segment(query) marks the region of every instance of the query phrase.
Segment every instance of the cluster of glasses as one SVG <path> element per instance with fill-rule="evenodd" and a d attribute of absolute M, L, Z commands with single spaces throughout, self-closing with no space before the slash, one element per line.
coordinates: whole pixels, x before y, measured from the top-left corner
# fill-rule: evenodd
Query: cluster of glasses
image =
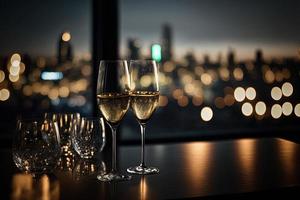
<path fill-rule="evenodd" d="M 117 181 L 130 180 L 131 176 L 119 173 L 117 169 L 116 140 L 116 134 L 119 124 L 130 107 L 141 127 L 141 139 L 142 143 L 141 154 L 141 161 L 140 165 L 128 168 L 126 172 L 134 174 L 154 174 L 159 172 L 159 169 L 154 167 L 147 167 L 145 164 L 145 152 L 144 148 L 145 140 L 145 128 L 146 124 L 158 106 L 159 96 L 158 71 L 158 67 L 156 62 L 151 60 L 140 60 L 130 61 L 129 67 L 127 61 L 119 60 L 113 61 L 100 61 L 97 89 L 97 99 L 98 107 L 103 117 L 97 118 L 91 118 L 81 117 L 80 114 L 56 114 L 46 113 L 42 119 L 34 119 L 18 120 L 17 127 L 17 133 L 14 140 L 13 151 L 13 158 L 16 165 L 21 170 L 32 173 L 40 173 L 49 172 L 57 167 L 57 165 L 63 166 L 64 158 L 66 158 L 67 167 L 72 168 L 75 175 L 89 173 L 89 168 L 94 169 L 96 168 L 94 164 L 90 159 L 96 157 L 96 154 L 102 151 L 105 145 L 106 140 L 104 119 L 111 129 L 112 135 L 112 168 L 110 172 L 103 171 L 96 177 L 101 181 Z M 74 157 L 76 153 L 84 160 L 76 166 L 72 166 L 74 161 Z"/>
<path fill-rule="evenodd" d="M 36 175 L 45 173 L 49 173 L 58 168 L 64 171 L 71 171 L 75 169 L 74 173 L 78 174 L 76 169 L 81 169 L 83 164 L 86 166 L 89 164 L 89 166 L 95 165 L 92 160 L 88 161 L 86 160 L 97 156 L 95 155 L 102 151 L 105 145 L 105 128 L 103 118 L 92 118 L 80 117 L 80 114 L 61 114 L 63 113 L 57 114 L 46 113 L 43 118 L 37 119 L 22 119 L 17 121 L 17 133 L 14 139 L 12 152 L 13 154 L 13 159 L 17 167 L 23 171 Z M 74 168 L 75 156 L 80 157 L 77 164 Z"/>

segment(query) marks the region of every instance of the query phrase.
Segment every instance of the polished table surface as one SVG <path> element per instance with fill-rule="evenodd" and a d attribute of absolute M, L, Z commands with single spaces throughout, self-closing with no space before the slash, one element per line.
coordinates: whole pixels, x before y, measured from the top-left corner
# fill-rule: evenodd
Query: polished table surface
<path fill-rule="evenodd" d="M 245 139 L 238 139 L 214 141 L 206 141 L 147 145 L 146 150 L 147 164 L 159 167 L 160 173 L 156 175 L 140 176 L 134 176 L 131 181 L 115 183 L 102 183 L 97 180 L 95 174 L 79 178 L 74 175 L 76 171 L 58 171 L 51 175 L 45 175 L 38 179 L 33 179 L 28 175 L 22 174 L 14 167 L 9 150 L 1 150 L 1 157 L 4 161 L 1 165 L 1 191 L 0 199 L 17 199 L 21 196 L 26 197 L 30 191 L 37 191 L 34 197 L 43 197 L 39 199 L 152 199 L 172 199 L 220 196 L 234 194 L 249 194 L 264 191 L 271 195 L 282 188 L 300 188 L 300 145 L 288 140 L 277 138 L 247 138 Z M 128 167 L 137 164 L 139 160 L 139 146 L 122 146 L 119 150 L 119 168 L 124 171 Z"/>

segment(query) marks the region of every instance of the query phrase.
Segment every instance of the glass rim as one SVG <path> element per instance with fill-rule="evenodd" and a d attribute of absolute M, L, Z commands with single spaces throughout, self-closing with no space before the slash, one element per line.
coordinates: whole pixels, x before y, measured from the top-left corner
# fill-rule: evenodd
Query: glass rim
<path fill-rule="evenodd" d="M 117 59 L 115 60 L 110 59 L 106 60 L 100 60 L 99 64 L 100 63 L 101 64 L 103 62 L 111 63 L 124 62 L 129 62 L 125 59 Z"/>
<path fill-rule="evenodd" d="M 130 62 L 152 62 L 157 63 L 157 61 L 152 59 L 132 59 L 134 60 L 130 60 Z"/>

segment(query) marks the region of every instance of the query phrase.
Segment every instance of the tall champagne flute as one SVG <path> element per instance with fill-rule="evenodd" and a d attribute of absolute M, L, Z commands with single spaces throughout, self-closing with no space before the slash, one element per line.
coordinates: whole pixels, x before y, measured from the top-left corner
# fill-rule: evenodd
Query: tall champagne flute
<path fill-rule="evenodd" d="M 130 92 L 131 101 L 130 105 L 133 112 L 140 126 L 141 132 L 141 161 L 140 165 L 133 167 L 128 168 L 127 172 L 134 174 L 154 174 L 159 173 L 159 169 L 154 167 L 149 167 L 145 165 L 145 151 L 144 147 L 145 141 L 145 132 L 146 124 L 149 120 L 156 109 L 158 105 L 159 97 L 158 71 L 157 63 L 152 60 L 135 60 L 130 62 L 130 68 L 131 94 Z"/>
<path fill-rule="evenodd" d="M 128 68 L 127 61 L 118 60 L 112 61 L 104 61 L 104 60 L 100 62 L 98 78 L 97 87 L 97 97 L 98 107 L 111 130 L 112 134 L 112 168 L 111 172 L 105 174 L 101 174 L 97 176 L 98 180 L 103 181 L 117 181 L 130 180 L 131 176 L 120 174 L 117 169 L 117 165 L 116 161 L 117 157 L 116 152 L 116 135 L 117 129 L 120 123 L 127 111 L 129 107 L 130 101 L 129 93 L 130 89 L 129 73 Z"/>

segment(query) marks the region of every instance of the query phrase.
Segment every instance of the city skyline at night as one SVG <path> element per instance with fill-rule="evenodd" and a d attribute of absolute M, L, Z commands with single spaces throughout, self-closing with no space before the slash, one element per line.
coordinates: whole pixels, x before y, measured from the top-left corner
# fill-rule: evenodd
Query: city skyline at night
<path fill-rule="evenodd" d="M 253 59 L 255 50 L 262 49 L 266 58 L 273 57 L 295 57 L 299 55 L 300 35 L 299 21 L 300 17 L 299 2 L 294 0 L 272 2 L 268 0 L 247 2 L 243 1 L 208 1 L 182 0 L 171 3 L 165 0 L 161 1 L 156 0 L 148 1 L 127 0 L 120 2 L 119 10 L 120 14 L 120 52 L 123 57 L 127 55 L 127 38 L 135 38 L 139 40 L 142 46 L 142 55 L 148 55 L 151 43 L 161 43 L 162 32 L 161 28 L 163 24 L 168 23 L 172 27 L 174 38 L 173 37 L 174 57 L 178 59 L 183 58 L 186 53 L 191 51 L 195 53 L 197 59 L 202 59 L 205 54 L 209 54 L 214 61 L 220 53 L 224 59 L 230 49 L 234 49 L 237 59 Z M 16 1 L 5 1 L 1 3 L 3 11 L 1 15 L 3 25 L 1 29 L 2 35 L 6 37 L 0 48 L 0 54 L 3 55 L 16 52 L 27 53 L 34 55 L 55 56 L 58 33 L 65 31 L 70 31 L 74 48 L 74 56 L 90 55 L 91 49 L 91 1 L 84 1 L 76 2 L 65 0 L 39 3 L 34 1 L 28 3 Z M 9 11 L 14 10 L 14 15 Z"/>

